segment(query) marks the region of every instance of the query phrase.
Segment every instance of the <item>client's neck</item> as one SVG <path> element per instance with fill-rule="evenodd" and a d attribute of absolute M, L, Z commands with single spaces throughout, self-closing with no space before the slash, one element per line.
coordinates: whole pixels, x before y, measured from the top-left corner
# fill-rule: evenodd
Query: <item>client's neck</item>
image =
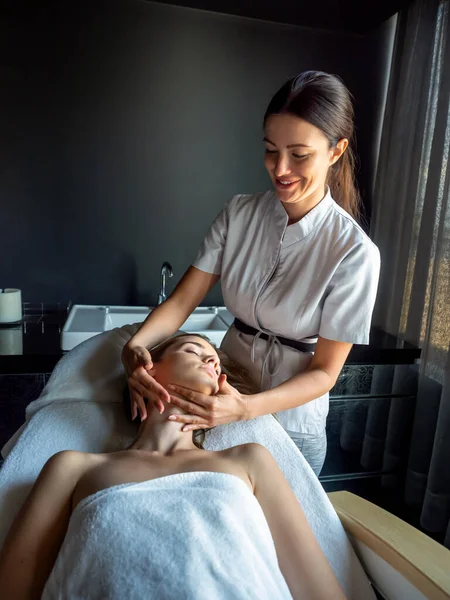
<path fill-rule="evenodd" d="M 192 441 L 193 431 L 182 431 L 183 423 L 166 420 L 170 414 L 182 414 L 183 411 L 171 404 L 164 402 L 164 411 L 161 415 L 153 404 L 148 403 L 147 408 L 148 415 L 146 420 L 142 422 L 136 438 L 129 449 L 143 450 L 165 456 L 169 456 L 182 451 L 193 450 L 199 450 Z"/>

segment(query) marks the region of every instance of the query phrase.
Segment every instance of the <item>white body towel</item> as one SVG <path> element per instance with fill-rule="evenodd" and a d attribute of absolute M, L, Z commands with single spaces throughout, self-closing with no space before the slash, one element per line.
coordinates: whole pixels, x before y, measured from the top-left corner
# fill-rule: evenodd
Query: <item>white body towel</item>
<path fill-rule="evenodd" d="M 235 475 L 211 472 L 192 472 L 172 475 L 141 483 L 121 484 L 100 491 L 82 500 L 73 512 L 65 539 L 42 596 L 43 600 L 69 599 L 98 600 L 142 600 L 282 600 L 293 598 L 278 565 L 274 543 L 262 509 L 247 485 Z"/>

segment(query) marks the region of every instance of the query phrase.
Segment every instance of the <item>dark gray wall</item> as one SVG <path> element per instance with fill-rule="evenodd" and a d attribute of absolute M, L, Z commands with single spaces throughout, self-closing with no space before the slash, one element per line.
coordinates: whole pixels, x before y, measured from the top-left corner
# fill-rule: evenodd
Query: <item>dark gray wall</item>
<path fill-rule="evenodd" d="M 305 69 L 320 69 L 341 75 L 355 97 L 361 170 L 360 182 L 369 212 L 379 127 L 392 27 L 388 24 L 369 36 L 359 37 L 299 28 L 133 0 L 79 0 L 75 2 L 43 3 L 36 9 L 3 16 L 0 26 L 2 93 L 0 97 L 2 132 L 0 139 L 0 287 L 21 287 L 25 301 L 131 304 L 155 304 L 158 295 L 160 265 L 165 259 L 172 263 L 176 275 L 169 283 L 170 290 L 191 262 L 212 219 L 233 194 L 267 189 L 269 182 L 264 170 L 261 121 L 268 100 L 285 79 Z M 218 286 L 206 302 L 222 303 Z"/>

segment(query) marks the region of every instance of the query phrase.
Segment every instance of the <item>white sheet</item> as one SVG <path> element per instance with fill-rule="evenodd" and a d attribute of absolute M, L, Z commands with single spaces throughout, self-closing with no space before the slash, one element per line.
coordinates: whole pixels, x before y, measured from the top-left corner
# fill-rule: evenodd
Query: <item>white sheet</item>
<path fill-rule="evenodd" d="M 53 570 L 44 589 L 42 600 L 61 598 L 136 600 L 148 599 L 181 600 L 293 600 L 279 567 L 274 543 L 262 509 L 247 485 L 236 476 L 224 473 L 192 472 L 173 475 L 145 482 L 119 485 L 98 492 L 82 500 L 72 514 L 67 533 Z"/>
<path fill-rule="evenodd" d="M 27 422 L 15 440 L 5 446 L 2 452 L 6 459 L 0 473 L 0 546 L 10 525 L 46 460 L 59 450 L 70 449 L 89 452 L 104 452 L 123 448 L 134 436 L 136 427 L 126 422 L 123 413 L 121 396 L 124 383 L 124 375 L 120 360 L 121 349 L 137 326 L 127 326 L 93 337 L 74 349 L 59 362 L 40 398 L 28 406 L 26 414 Z M 273 455 L 295 493 L 318 540 L 348 598 L 373 600 L 375 596 L 335 512 L 320 483 L 291 439 L 273 417 L 269 415 L 246 422 L 239 422 L 216 428 L 207 434 L 205 448 L 218 451 L 241 443 L 258 442 L 265 446 Z"/>

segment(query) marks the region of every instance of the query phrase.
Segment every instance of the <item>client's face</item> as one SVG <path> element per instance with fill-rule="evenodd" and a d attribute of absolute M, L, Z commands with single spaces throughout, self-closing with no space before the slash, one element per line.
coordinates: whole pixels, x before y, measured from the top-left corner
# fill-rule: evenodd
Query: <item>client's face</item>
<path fill-rule="evenodd" d="M 154 364 L 152 375 L 164 388 L 167 384 L 176 384 L 207 395 L 214 395 L 218 390 L 218 380 L 220 373 L 220 360 L 216 351 L 207 341 L 199 337 L 193 335 L 182 337 L 167 348 L 161 360 Z"/>

